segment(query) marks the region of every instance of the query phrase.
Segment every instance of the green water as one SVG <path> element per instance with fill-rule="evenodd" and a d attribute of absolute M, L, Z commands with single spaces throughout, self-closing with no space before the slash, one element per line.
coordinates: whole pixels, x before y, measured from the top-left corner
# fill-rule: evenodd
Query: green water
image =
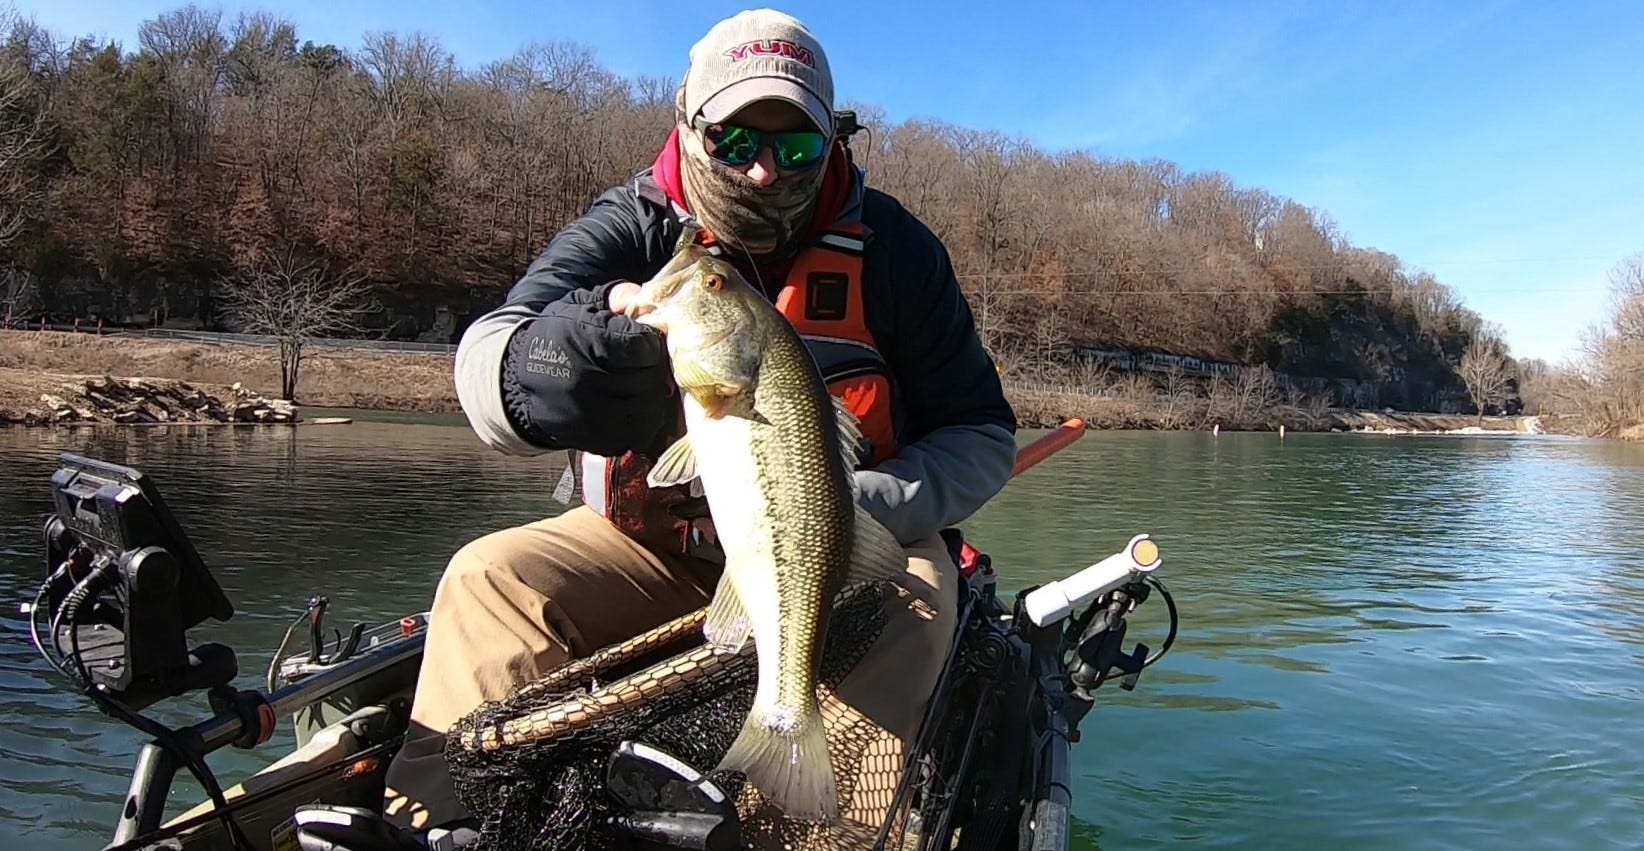
<path fill-rule="evenodd" d="M 1105 686 L 1073 757 L 1079 848 L 1440 849 L 1640 849 L 1644 839 L 1644 447 L 1562 439 L 1398 438 L 1340 435 L 1094 433 L 1016 482 L 964 528 L 993 557 L 1011 587 L 1057 578 L 1113 551 L 1140 530 L 1157 535 L 1184 623 L 1176 649 L 1129 693 Z M 0 593 L 7 597 L 0 650 L 0 834 L 36 849 L 98 848 L 106 838 L 140 738 L 65 692 L 30 646 L 15 602 L 32 596 L 43 569 L 37 542 L 57 451 L 83 452 L 138 466 L 155 477 L 239 610 L 232 623 L 198 637 L 231 641 L 240 652 L 241 685 L 254 686 L 289 620 L 310 594 L 329 594 L 334 617 L 377 621 L 425 607 L 446 556 L 472 536 L 561 510 L 550 498 L 560 461 L 520 461 L 485 451 L 455 419 L 401 421 L 292 429 L 0 430 Z M 216 754 L 212 765 L 229 777 L 273 758 L 287 734 L 265 752 Z M 1157 643 L 1163 624 L 1158 612 L 1133 624 L 1132 637 Z M 183 786 L 178 807 L 199 795 Z M 185 712 L 154 713 L 176 723 Z"/>

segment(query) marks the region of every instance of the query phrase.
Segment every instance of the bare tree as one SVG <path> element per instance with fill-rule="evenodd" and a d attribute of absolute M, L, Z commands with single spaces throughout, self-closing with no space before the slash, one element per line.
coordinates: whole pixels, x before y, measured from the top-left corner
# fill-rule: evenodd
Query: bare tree
<path fill-rule="evenodd" d="M 1027 342 L 1030 347 L 1035 379 L 1041 383 L 1048 383 L 1056 379 L 1060 365 L 1069 360 L 1070 337 L 1068 327 L 1059 310 L 1052 304 L 1047 310 L 1036 317 Z"/>
<path fill-rule="evenodd" d="M 45 114 L 35 103 L 26 69 L 10 61 L 8 57 L 0 56 L 0 250 L 19 237 L 29 209 L 43 194 L 32 184 L 31 175 L 35 161 L 45 153 Z M 7 11 L 0 9 L 0 33 L 8 31 Z"/>
<path fill-rule="evenodd" d="M 1183 372 L 1178 364 L 1163 373 L 1160 388 L 1161 396 L 1155 410 L 1156 417 L 1160 427 L 1166 429 L 1176 429 L 1185 427 L 1190 423 L 1197 401 L 1191 380 Z"/>
<path fill-rule="evenodd" d="M 1622 260 L 1611 271 L 1610 313 L 1606 321 L 1593 324 L 1582 333 L 1581 354 L 1565 368 L 1548 376 L 1546 383 L 1556 411 L 1573 417 L 1583 432 L 1593 435 L 1615 435 L 1644 422 L 1644 251 Z"/>
<path fill-rule="evenodd" d="M 1644 252 L 1639 252 L 1624 259 L 1610 270 L 1610 301 L 1611 323 L 1614 333 L 1625 341 L 1644 342 Z"/>
<path fill-rule="evenodd" d="M 371 291 L 363 275 L 336 274 L 322 266 L 298 260 L 288 253 L 272 255 L 239 276 L 224 281 L 226 314 L 231 325 L 244 333 L 274 336 L 278 341 L 281 370 L 281 399 L 294 401 L 305 344 L 316 339 L 361 333 L 360 319 L 370 311 Z"/>
<path fill-rule="evenodd" d="M 1018 383 L 1030 380 L 1036 365 L 1032 349 L 1018 345 L 1007 345 L 988 349 L 989 354 L 1002 381 L 1008 384 Z"/>
<path fill-rule="evenodd" d="M 1255 418 L 1263 415 L 1283 400 L 1271 369 L 1264 365 L 1240 368 L 1233 380 L 1232 392 L 1235 418 L 1242 420 L 1247 417 Z"/>
<path fill-rule="evenodd" d="M 1478 340 L 1468 346 L 1461 357 L 1457 370 L 1478 412 L 1478 420 L 1481 424 L 1487 406 L 1498 406 L 1505 401 L 1507 385 L 1510 372 L 1507 362 L 1501 355 L 1492 341 Z"/>
<path fill-rule="evenodd" d="M 16 268 L 0 270 L 0 328 L 8 327 L 14 321 L 22 322 L 31 312 L 39 309 L 38 287 L 27 273 Z"/>

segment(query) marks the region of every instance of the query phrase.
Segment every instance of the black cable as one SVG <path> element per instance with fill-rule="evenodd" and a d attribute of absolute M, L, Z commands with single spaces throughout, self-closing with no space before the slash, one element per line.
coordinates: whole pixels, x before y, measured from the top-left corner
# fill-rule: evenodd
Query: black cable
<path fill-rule="evenodd" d="M 113 564 L 106 564 L 82 580 L 65 598 L 54 624 L 66 621 L 69 630 L 71 657 L 79 675 L 71 677 L 102 711 L 151 736 L 157 744 L 177 757 L 205 789 L 213 804 L 219 820 L 229 834 L 234 848 L 250 850 L 252 846 L 228 806 L 225 795 L 208 764 L 182 741 L 176 732 L 121 704 L 107 695 L 105 686 L 94 683 L 82 657 L 79 645 L 78 609 L 86 600 L 99 594 L 118 577 Z M 49 580 L 42 588 L 42 598 L 51 585 Z M 58 642 L 54 625 L 53 646 Z M 35 640 L 38 648 L 40 644 L 36 627 Z M 52 663 L 62 672 L 62 665 Z"/>
<path fill-rule="evenodd" d="M 215 808 L 215 813 L 229 835 L 236 849 L 250 849 L 251 845 L 229 808 L 224 792 L 208 764 L 186 744 L 176 732 L 109 697 L 105 686 L 97 684 L 86 687 L 86 693 L 102 711 L 151 736 L 156 743 L 179 759 L 206 791 Z M 71 646 L 73 657 L 83 676 L 89 680 L 89 674 L 79 656 L 78 633 L 76 629 L 71 634 Z"/>
<path fill-rule="evenodd" d="M 32 641 L 40 655 L 60 674 L 69 681 L 83 686 L 77 675 L 64 666 L 58 655 L 47 651 L 40 637 L 38 616 L 53 583 L 59 578 L 67 573 L 68 567 L 66 563 L 56 571 L 41 585 L 30 611 L 30 629 Z M 55 645 L 55 632 L 53 644 Z"/>
<path fill-rule="evenodd" d="M 1169 614 L 1169 629 L 1163 644 L 1158 651 L 1143 662 L 1142 669 L 1147 668 L 1164 656 L 1172 646 L 1177 635 L 1179 620 L 1179 615 L 1172 596 L 1162 582 L 1150 573 L 1144 578 L 1147 582 L 1155 587 L 1164 598 Z"/>

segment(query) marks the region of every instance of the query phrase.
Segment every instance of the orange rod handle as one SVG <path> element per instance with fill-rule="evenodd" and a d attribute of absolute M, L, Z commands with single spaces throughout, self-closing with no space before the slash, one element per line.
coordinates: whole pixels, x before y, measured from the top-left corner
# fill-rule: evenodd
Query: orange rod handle
<path fill-rule="evenodd" d="M 1038 464 L 1082 437 L 1085 431 L 1085 424 L 1080 418 L 1073 418 L 1064 422 L 1054 430 L 1029 444 L 1019 448 L 1011 476 L 1014 478 L 1030 468 Z"/>

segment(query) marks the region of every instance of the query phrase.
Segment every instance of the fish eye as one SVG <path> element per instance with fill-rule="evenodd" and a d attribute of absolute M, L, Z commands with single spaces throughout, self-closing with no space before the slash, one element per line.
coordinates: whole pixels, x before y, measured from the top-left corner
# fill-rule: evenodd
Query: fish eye
<path fill-rule="evenodd" d="M 704 279 L 704 287 L 710 292 L 718 292 L 722 290 L 724 286 L 724 279 L 720 275 L 714 274 L 709 274 Z"/>

